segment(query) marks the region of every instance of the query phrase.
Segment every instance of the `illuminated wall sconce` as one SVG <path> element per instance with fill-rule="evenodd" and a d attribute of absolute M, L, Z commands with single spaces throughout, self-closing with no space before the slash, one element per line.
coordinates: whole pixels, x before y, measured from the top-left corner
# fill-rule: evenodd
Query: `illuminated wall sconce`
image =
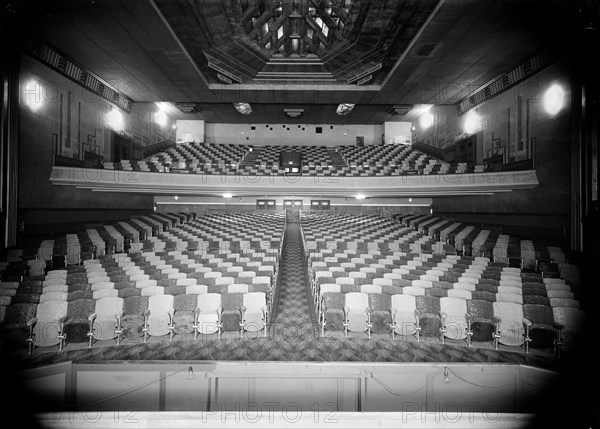
<path fill-rule="evenodd" d="M 470 111 L 467 115 L 465 119 L 464 126 L 464 131 L 468 134 L 472 134 L 478 131 L 481 127 L 481 117 L 474 111 Z"/>
<path fill-rule="evenodd" d="M 169 119 L 169 114 L 177 113 L 177 110 L 171 103 L 167 102 L 155 102 L 156 107 L 157 105 L 158 111 L 154 115 L 154 120 L 156 124 L 160 126 L 167 127 Z M 173 124 L 173 129 L 175 129 L 177 125 Z"/>
<path fill-rule="evenodd" d="M 557 84 L 552 84 L 545 92 L 543 98 L 543 103 L 544 109 L 547 113 L 551 115 L 556 115 L 564 107 L 565 101 L 565 91 L 561 86 Z"/>
<path fill-rule="evenodd" d="M 163 111 L 159 111 L 155 113 L 154 118 L 154 122 L 158 125 L 164 127 L 166 127 L 168 122 L 168 118 L 167 114 Z"/>
<path fill-rule="evenodd" d="M 113 108 L 106 116 L 106 124 L 112 129 L 117 132 L 121 132 L 124 127 L 123 122 L 123 117 L 122 113 L 118 110 Z"/>
<path fill-rule="evenodd" d="M 428 111 L 421 115 L 419 119 L 419 123 L 422 129 L 427 129 L 432 126 L 434 121 L 434 117 L 432 113 Z"/>
<path fill-rule="evenodd" d="M 23 88 L 23 102 L 33 113 L 40 109 L 43 105 L 43 100 L 42 93 L 43 89 L 39 82 L 32 79 L 25 84 Z"/>

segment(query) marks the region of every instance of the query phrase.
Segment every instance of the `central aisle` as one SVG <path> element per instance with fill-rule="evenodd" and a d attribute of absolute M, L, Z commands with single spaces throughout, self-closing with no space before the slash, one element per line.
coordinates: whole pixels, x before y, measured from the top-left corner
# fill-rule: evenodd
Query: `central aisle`
<path fill-rule="evenodd" d="M 309 285 L 307 279 L 307 269 L 303 249 L 300 223 L 292 217 L 288 216 L 281 259 L 281 273 L 280 282 L 273 312 L 273 317 L 271 325 L 271 336 L 293 343 L 302 340 L 310 340 L 318 338 L 318 326 L 312 303 L 309 299 Z"/>

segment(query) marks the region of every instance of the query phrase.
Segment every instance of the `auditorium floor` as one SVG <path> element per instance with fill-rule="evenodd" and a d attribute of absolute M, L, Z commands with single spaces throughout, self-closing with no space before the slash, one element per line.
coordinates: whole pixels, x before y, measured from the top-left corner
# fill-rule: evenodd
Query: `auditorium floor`
<path fill-rule="evenodd" d="M 37 367 L 67 361 L 79 362 L 90 361 L 193 361 L 198 360 L 221 361 L 271 361 L 374 362 L 458 362 L 524 364 L 552 369 L 560 366 L 560 360 L 553 357 L 551 351 L 531 350 L 528 355 L 518 348 L 501 347 L 496 351 L 492 344 L 476 344 L 472 347 L 467 347 L 465 341 L 442 344 L 438 338 L 426 338 L 418 343 L 413 337 L 392 339 L 390 335 L 374 335 L 369 339 L 366 334 L 350 334 L 347 338 L 340 332 L 327 333 L 321 338 L 310 294 L 304 263 L 300 228 L 297 223 L 290 222 L 287 227 L 282 258 L 280 285 L 274 300 L 273 315 L 266 337 L 263 332 L 245 333 L 243 339 L 239 332 L 225 332 L 220 340 L 216 335 L 200 335 L 194 340 L 192 334 L 176 335 L 171 342 L 168 337 L 150 338 L 146 344 L 138 340 L 126 339 L 118 346 L 112 341 L 98 341 L 89 349 L 86 344 L 68 344 L 61 352 L 55 348 L 38 348 L 28 357 L 25 349 L 2 349 L 2 356 L 9 359 L 19 367 Z"/>

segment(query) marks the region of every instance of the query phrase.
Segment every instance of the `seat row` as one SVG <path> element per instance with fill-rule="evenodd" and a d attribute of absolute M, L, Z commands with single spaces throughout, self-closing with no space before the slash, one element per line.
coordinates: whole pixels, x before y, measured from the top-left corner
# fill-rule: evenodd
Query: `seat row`
<path fill-rule="evenodd" d="M 584 314 L 577 296 L 577 288 L 545 268 L 540 272 L 523 270 L 522 264 L 513 267 L 501 252 L 514 242 L 514 238 L 484 230 L 466 227 L 462 224 L 434 216 L 413 214 L 397 215 L 395 219 L 382 219 L 377 216 L 326 215 L 314 214 L 302 215 L 302 230 L 316 311 L 322 322 L 328 294 L 337 294 L 338 298 L 352 294 L 363 294 L 379 296 L 408 296 L 418 300 L 445 301 L 459 300 L 481 302 L 500 308 L 516 309 L 517 314 L 522 314 L 525 307 L 535 310 L 535 314 L 524 318 L 538 324 L 545 320 L 548 326 L 553 326 L 555 313 L 560 314 L 560 326 L 579 327 Z M 464 239 L 469 238 L 490 250 L 490 257 L 452 254 L 442 241 L 442 235 L 459 237 L 464 230 Z M 523 248 L 530 251 L 532 243 L 524 243 Z M 362 241 L 358 237 L 364 236 L 371 238 Z M 382 231 L 382 235 L 375 235 L 377 230 Z M 342 230 L 350 231 L 346 237 Z"/>
<path fill-rule="evenodd" d="M 86 259 L 75 265 L 68 264 L 60 269 L 51 269 L 40 276 L 20 283 L 14 282 L 0 287 L 0 320 L 8 331 L 25 330 L 34 318 L 45 321 L 34 326 L 42 326 L 47 322 L 56 325 L 64 317 L 81 325 L 82 316 L 63 309 L 70 308 L 76 313 L 78 308 L 90 309 L 102 301 L 106 303 L 130 299 L 171 300 L 181 296 L 194 296 L 201 301 L 207 296 L 223 295 L 223 300 L 235 302 L 247 295 L 262 294 L 266 308 L 266 314 L 270 313 L 276 286 L 277 272 L 285 219 L 281 214 L 266 213 L 246 214 L 238 215 L 207 215 L 203 222 L 224 234 L 227 225 L 231 224 L 233 233 L 228 236 L 231 240 L 240 235 L 255 240 L 244 242 L 236 241 L 202 242 L 209 245 L 195 250 L 119 253 L 101 255 L 94 259 Z M 176 222 L 182 218 L 165 218 L 162 214 L 158 217 L 132 219 L 132 223 L 147 227 L 145 231 L 159 237 L 172 232 L 174 238 L 183 224 Z M 193 238 L 199 241 L 206 230 L 202 229 L 202 221 L 190 226 L 195 229 Z M 228 309 L 236 308 L 234 304 L 228 305 Z M 274 248 L 268 247 L 273 243 L 278 246 Z M 44 311 L 38 315 L 38 307 Z M 89 310 L 86 317 L 95 312 Z M 104 313 L 102 304 L 100 313 Z"/>
<path fill-rule="evenodd" d="M 124 160 L 117 162 L 105 162 L 102 168 L 109 169 L 152 172 L 168 172 L 200 174 L 249 175 L 263 175 L 284 174 L 285 170 L 279 166 L 280 151 L 287 150 L 302 153 L 302 175 L 353 176 L 357 177 L 401 175 L 411 172 L 423 174 L 446 174 L 483 172 L 482 166 L 473 167 L 465 163 L 453 164 L 447 163 L 406 145 L 393 145 L 360 147 L 352 146 L 340 146 L 333 148 L 325 148 L 321 146 L 255 146 L 252 151 L 249 146 L 241 145 L 182 143 L 139 161 Z M 335 157 L 330 153 L 335 150 Z"/>
<path fill-rule="evenodd" d="M 60 349 L 67 343 L 87 343 L 91 346 L 95 341 L 117 340 L 117 345 L 123 339 L 146 342 L 149 337 L 162 337 L 168 335 L 170 339 L 179 334 L 215 334 L 219 337 L 222 332 L 239 331 L 242 336 L 247 332 L 263 331 L 265 336 L 270 312 L 264 292 L 250 292 L 248 293 L 217 293 L 139 296 L 122 297 L 107 297 L 99 299 L 82 298 L 71 301 L 45 301 L 38 304 L 26 303 L 11 306 L 7 315 L 7 322 L 3 329 L 3 337 L 5 341 L 27 341 L 30 345 L 30 352 L 35 347 L 49 347 L 59 345 Z"/>
<path fill-rule="evenodd" d="M 482 300 L 471 300 L 455 297 L 415 296 L 403 294 L 390 295 L 377 293 L 352 292 L 348 293 L 327 292 L 322 295 L 319 316 L 319 321 L 323 336 L 329 331 L 344 331 L 346 337 L 349 332 L 364 333 L 370 338 L 371 334 L 390 334 L 394 338 L 399 335 L 406 339 L 414 336 L 418 342 L 423 338 L 432 338 L 443 342 L 447 339 L 460 342 L 464 341 L 471 347 L 472 342 L 493 343 L 496 349 L 500 344 L 511 347 L 520 346 L 529 352 L 529 346 L 542 349 L 555 348 L 558 354 L 561 347 L 571 348 L 581 331 L 585 316 L 581 310 L 570 307 L 551 308 L 533 304 L 520 305 L 510 302 L 490 302 Z"/>
<path fill-rule="evenodd" d="M 568 260 L 566 253 L 558 247 L 535 244 L 530 240 L 524 240 L 477 227 L 463 223 L 447 220 L 446 225 L 436 225 L 432 222 L 439 218 L 429 215 L 397 214 L 392 217 L 404 226 L 409 226 L 447 243 L 462 253 L 468 248 L 467 255 L 486 256 L 496 261 L 527 270 L 543 272 L 545 277 L 562 277 L 567 276 L 570 283 L 580 285 L 581 273 L 579 268 Z M 564 275 L 560 274 L 564 271 Z"/>
<path fill-rule="evenodd" d="M 68 234 L 64 237 L 43 240 L 37 250 L 35 259 L 48 262 L 53 266 L 62 266 L 70 264 L 77 264 L 86 259 L 90 259 L 95 257 L 129 250 L 131 245 L 152 235 L 193 218 L 195 214 L 183 213 L 154 213 L 147 215 L 134 217 L 130 219 L 107 225 L 90 228 L 75 234 Z M 40 275 L 37 269 L 35 275 Z"/>

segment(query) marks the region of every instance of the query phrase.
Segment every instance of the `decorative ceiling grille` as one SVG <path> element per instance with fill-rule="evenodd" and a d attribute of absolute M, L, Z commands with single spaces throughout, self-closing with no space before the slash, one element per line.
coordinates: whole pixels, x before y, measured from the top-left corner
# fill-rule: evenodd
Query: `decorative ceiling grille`
<path fill-rule="evenodd" d="M 250 39 L 261 47 L 273 53 L 287 57 L 294 55 L 302 56 L 311 54 L 318 55 L 333 47 L 337 43 L 344 41 L 343 31 L 350 22 L 350 10 L 351 0 L 333 0 L 325 1 L 303 0 L 284 1 L 272 0 L 241 0 L 243 28 Z"/>

